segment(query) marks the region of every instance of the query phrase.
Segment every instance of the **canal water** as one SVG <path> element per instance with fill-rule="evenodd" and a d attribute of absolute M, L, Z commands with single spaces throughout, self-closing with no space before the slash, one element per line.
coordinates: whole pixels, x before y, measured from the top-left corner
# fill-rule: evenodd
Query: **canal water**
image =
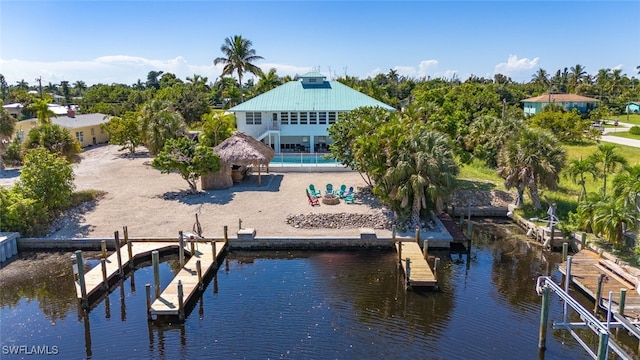
<path fill-rule="evenodd" d="M 540 354 L 537 347 L 541 299 L 534 290 L 537 276 L 551 274 L 559 283 L 562 277 L 557 270 L 560 254 L 545 252 L 519 238 L 519 230 L 509 225 L 489 223 L 476 224 L 471 256 L 434 252 L 429 255 L 441 257 L 438 291 L 405 291 L 395 252 L 389 251 L 273 252 L 231 252 L 207 287 L 183 324 L 148 324 L 145 313 L 145 283 L 154 283 L 150 263 L 143 264 L 86 315 L 78 309 L 72 278 L 70 260 L 55 266 L 31 268 L 29 278 L 0 283 L 0 358 L 48 358 L 47 353 L 68 359 L 369 359 L 587 359 L 587 353 L 564 331 L 549 329 L 546 352 Z M 177 258 L 164 257 L 161 269 L 161 286 L 166 287 L 177 270 Z M 562 306 L 557 297 L 552 297 L 549 322 L 562 320 Z M 90 266 L 100 265 L 98 261 L 91 260 Z"/>

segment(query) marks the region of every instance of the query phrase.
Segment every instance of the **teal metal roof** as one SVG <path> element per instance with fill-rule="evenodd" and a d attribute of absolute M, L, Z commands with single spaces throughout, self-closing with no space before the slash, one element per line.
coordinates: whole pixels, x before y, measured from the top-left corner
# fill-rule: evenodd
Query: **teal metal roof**
<path fill-rule="evenodd" d="M 394 108 L 386 104 L 353 89 L 337 81 L 327 81 L 316 83 L 304 83 L 300 81 L 290 81 L 278 87 L 229 109 L 232 112 L 264 112 L 287 111 L 350 111 L 362 106 L 380 107 L 389 110 L 395 110 Z"/>

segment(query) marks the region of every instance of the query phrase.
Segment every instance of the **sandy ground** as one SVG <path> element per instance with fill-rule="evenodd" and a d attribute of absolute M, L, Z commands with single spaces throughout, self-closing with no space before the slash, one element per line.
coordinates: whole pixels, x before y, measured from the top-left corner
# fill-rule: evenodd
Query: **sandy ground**
<path fill-rule="evenodd" d="M 356 204 L 323 205 L 311 207 L 306 199 L 305 188 L 312 183 L 322 190 L 328 182 L 338 187 L 342 184 L 355 187 L 366 185 L 358 172 L 279 173 L 274 171 L 262 175 L 262 185 L 258 186 L 258 175 L 254 174 L 229 189 L 204 191 L 196 195 L 183 195 L 189 185 L 178 174 L 163 174 L 150 166 L 151 158 L 145 152 L 130 158 L 123 152 L 118 152 L 118 146 L 106 145 L 85 150 L 81 162 L 74 166 L 76 190 L 91 189 L 106 191 L 106 195 L 86 211 L 63 224 L 51 237 L 61 238 L 76 237 L 112 237 L 115 231 L 122 231 L 122 227 L 127 226 L 130 237 L 177 236 L 179 231 L 192 231 L 197 213 L 204 235 L 210 237 L 223 236 L 223 225 L 228 225 L 230 236 L 235 236 L 241 218 L 243 228 L 255 228 L 258 236 L 356 236 L 360 234 L 359 228 L 327 229 L 298 229 L 285 223 L 288 215 L 315 213 L 373 213 L 383 210 L 376 202 L 365 198 L 356 198 Z M 11 185 L 20 174 L 16 171 L 3 171 L 0 177 L 0 185 Z M 377 236 L 390 236 L 389 230 L 376 230 Z"/>

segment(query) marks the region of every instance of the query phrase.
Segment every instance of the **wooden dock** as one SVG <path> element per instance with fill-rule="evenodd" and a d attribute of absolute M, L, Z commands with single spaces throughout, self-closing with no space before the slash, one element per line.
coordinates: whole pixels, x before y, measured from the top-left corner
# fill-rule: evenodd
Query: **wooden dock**
<path fill-rule="evenodd" d="M 621 289 L 626 289 L 623 315 L 630 319 L 640 319 L 640 295 L 638 292 L 638 279 L 613 261 L 600 257 L 599 254 L 587 249 L 583 249 L 571 257 L 571 269 L 572 283 L 599 304 L 605 309 L 608 307 L 609 292 L 612 291 L 612 310 L 617 313 L 619 310 Z M 599 300 L 597 293 L 598 283 L 602 274 L 603 277 L 601 294 Z M 566 276 L 566 262 L 559 266 L 559 271 Z"/>
<path fill-rule="evenodd" d="M 131 258 L 126 244 L 122 246 L 120 250 L 122 268 L 124 272 L 131 267 L 131 262 L 137 259 L 151 256 L 152 251 L 156 250 L 161 252 L 179 248 L 177 242 L 137 242 L 131 241 Z M 98 265 L 83 275 L 84 276 L 86 287 L 86 294 L 88 299 L 94 299 L 99 296 L 102 292 L 107 290 L 104 280 L 102 266 Z M 118 252 L 115 252 L 106 259 L 106 273 L 107 283 L 111 283 L 113 279 L 120 276 L 118 258 Z M 82 299 L 82 293 L 79 281 L 75 281 L 76 291 L 78 299 Z"/>
<path fill-rule="evenodd" d="M 410 259 L 409 270 L 409 278 L 407 282 L 410 287 L 433 287 L 437 286 L 437 280 L 435 275 L 424 256 L 424 255 L 418 243 L 410 241 L 404 242 L 396 242 L 396 249 L 399 253 L 399 260 L 405 274 L 407 274 L 407 263 L 405 259 Z"/>
<path fill-rule="evenodd" d="M 225 243 L 222 241 L 216 243 L 215 249 L 216 253 L 214 257 L 211 243 L 198 243 L 198 247 L 187 263 L 183 267 L 159 297 L 151 305 L 149 311 L 151 315 L 162 316 L 181 316 L 181 313 L 187 305 L 194 294 L 198 292 L 199 288 L 199 280 L 197 268 L 197 262 L 200 261 L 201 274 L 200 278 L 204 278 L 210 270 L 217 270 L 218 258 L 224 251 Z M 183 299 L 181 302 L 178 295 L 178 283 L 180 282 L 182 286 Z M 182 308 L 179 306 L 182 302 Z"/>

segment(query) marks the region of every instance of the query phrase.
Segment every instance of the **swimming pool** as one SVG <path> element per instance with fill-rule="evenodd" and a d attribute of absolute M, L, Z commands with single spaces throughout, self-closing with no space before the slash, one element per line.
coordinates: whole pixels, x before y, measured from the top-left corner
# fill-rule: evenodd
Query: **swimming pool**
<path fill-rule="evenodd" d="M 301 167 L 317 166 L 328 167 L 343 167 L 345 166 L 338 162 L 327 153 L 276 153 L 269 165 L 271 167 L 302 166 Z"/>

